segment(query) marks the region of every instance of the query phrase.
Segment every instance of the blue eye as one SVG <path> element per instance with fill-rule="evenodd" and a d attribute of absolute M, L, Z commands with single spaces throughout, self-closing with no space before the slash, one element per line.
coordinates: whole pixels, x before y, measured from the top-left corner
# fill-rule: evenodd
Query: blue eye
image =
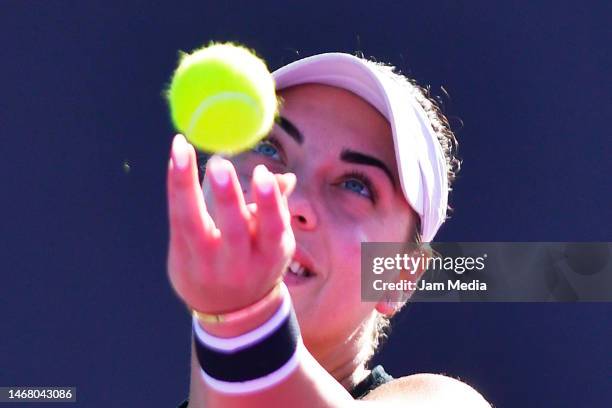
<path fill-rule="evenodd" d="M 365 197 L 373 200 L 374 198 L 373 194 L 368 186 L 363 181 L 354 178 L 350 178 L 342 182 L 341 185 L 347 189 L 361 195 L 365 196 Z"/>
<path fill-rule="evenodd" d="M 371 180 L 366 174 L 359 171 L 351 171 L 344 175 L 344 179 L 339 184 L 341 187 L 358 194 L 370 200 L 372 204 L 376 204 L 378 200 L 378 192 Z"/>
<path fill-rule="evenodd" d="M 279 160 L 281 160 L 278 149 L 275 144 L 268 140 L 263 140 L 256 145 L 253 149 L 253 151 L 264 156 L 265 156 Z"/>

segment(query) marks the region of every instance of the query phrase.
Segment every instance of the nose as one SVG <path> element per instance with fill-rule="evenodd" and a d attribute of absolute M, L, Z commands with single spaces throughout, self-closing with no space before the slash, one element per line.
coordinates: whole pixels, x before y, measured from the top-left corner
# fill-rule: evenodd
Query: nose
<path fill-rule="evenodd" d="M 310 200 L 303 190 L 296 188 L 296 189 L 288 198 L 288 206 L 291 217 L 291 222 L 292 228 L 302 229 L 307 231 L 316 228 L 318 221 L 317 217 Z"/>

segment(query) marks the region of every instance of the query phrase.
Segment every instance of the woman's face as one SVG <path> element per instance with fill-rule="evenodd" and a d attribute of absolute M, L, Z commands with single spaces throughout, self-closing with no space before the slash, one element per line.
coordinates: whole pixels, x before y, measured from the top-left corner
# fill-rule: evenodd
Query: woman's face
<path fill-rule="evenodd" d="M 278 93 L 282 99 L 280 124 L 276 124 L 269 136 L 249 151 L 230 158 L 236 168 L 247 202 L 251 202 L 250 179 L 254 167 L 261 162 L 273 173 L 293 172 L 297 178 L 297 185 L 288 200 L 297 247 L 296 258 L 307 267 L 308 276 L 300 276 L 290 273 L 286 274 L 285 281 L 291 293 L 305 343 L 309 347 L 325 347 L 346 341 L 372 315 L 374 304 L 360 301 L 360 243 L 368 241 L 404 241 L 414 229 L 417 217 L 404 198 L 400 187 L 390 126 L 384 117 L 374 108 L 356 95 L 342 89 L 318 84 L 308 84 L 288 88 Z"/>

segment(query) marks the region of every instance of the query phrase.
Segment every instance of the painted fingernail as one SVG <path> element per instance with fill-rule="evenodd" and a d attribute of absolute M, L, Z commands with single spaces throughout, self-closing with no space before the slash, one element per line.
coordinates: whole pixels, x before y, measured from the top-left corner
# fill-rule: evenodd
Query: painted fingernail
<path fill-rule="evenodd" d="M 212 178 L 217 185 L 221 187 L 226 187 L 229 183 L 230 179 L 230 175 L 229 170 L 227 166 L 221 158 L 214 156 L 210 160 L 210 165 L 209 169 L 211 173 Z"/>
<path fill-rule="evenodd" d="M 174 138 L 173 147 L 173 154 L 172 158 L 175 166 L 180 169 L 184 169 L 188 166 L 189 162 L 189 147 L 187 143 L 184 138 L 180 135 Z"/>
<path fill-rule="evenodd" d="M 257 186 L 258 192 L 262 195 L 269 195 L 273 190 L 273 183 L 274 181 L 272 173 L 269 172 L 264 165 L 259 165 L 254 169 L 254 173 L 255 185 Z"/>

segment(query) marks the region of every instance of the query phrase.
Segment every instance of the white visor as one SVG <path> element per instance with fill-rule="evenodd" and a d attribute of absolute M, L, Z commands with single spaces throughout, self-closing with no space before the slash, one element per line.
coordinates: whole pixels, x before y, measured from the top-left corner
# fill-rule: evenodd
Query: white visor
<path fill-rule="evenodd" d="M 389 121 L 392 131 L 401 187 L 408 202 L 420 217 L 423 242 L 431 242 L 446 217 L 448 194 L 448 182 L 445 156 L 425 112 L 413 95 L 411 87 L 396 80 L 374 63 L 346 53 L 324 53 L 293 62 L 273 72 L 277 90 L 305 83 L 315 83 L 333 86 L 347 90 L 359 96 L 371 104 Z"/>

